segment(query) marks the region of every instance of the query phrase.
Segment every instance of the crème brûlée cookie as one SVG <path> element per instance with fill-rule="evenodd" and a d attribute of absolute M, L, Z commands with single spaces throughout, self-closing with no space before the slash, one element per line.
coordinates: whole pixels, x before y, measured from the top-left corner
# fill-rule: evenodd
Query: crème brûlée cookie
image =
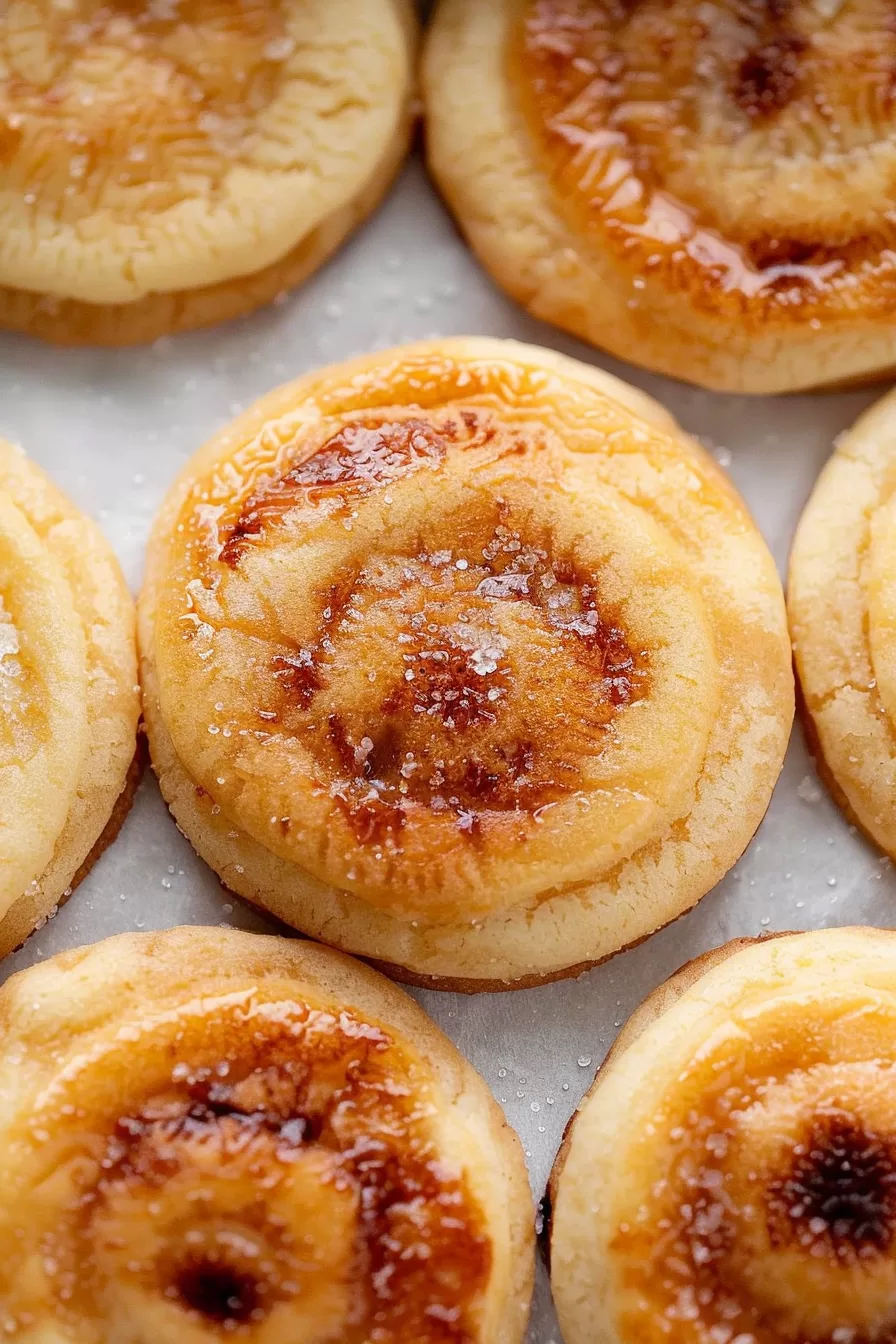
<path fill-rule="evenodd" d="M 803 716 L 819 768 L 843 810 L 887 853 L 896 857 L 896 397 L 891 393 L 866 413 L 839 441 L 807 504 L 796 533 L 790 562 L 788 605 Z"/>
<path fill-rule="evenodd" d="M 14 949 L 69 893 L 117 832 L 127 812 L 136 780 L 136 733 L 139 714 L 134 606 L 115 557 L 94 523 L 78 511 L 20 451 L 0 439 L 0 956 Z"/>
<path fill-rule="evenodd" d="M 171 490 L 153 531 L 139 618 L 145 719 L 160 786 L 180 826 L 227 885 L 308 934 L 388 965 L 403 978 L 472 990 L 538 983 L 601 960 L 683 913 L 710 889 L 742 853 L 764 814 L 786 747 L 794 708 L 790 653 L 780 581 L 762 539 L 725 476 L 656 403 L 608 375 L 537 348 L 493 340 L 453 339 L 400 348 L 322 370 L 272 393 L 201 450 Z"/>
<path fill-rule="evenodd" d="M 74 0 L 63 5 L 11 0 L 0 11 L 0 325 L 62 343 L 131 344 L 214 323 L 251 311 L 306 279 L 375 207 L 404 157 L 410 136 L 415 21 L 411 0 L 175 0 L 135 5 L 128 0 Z"/>
<path fill-rule="evenodd" d="M 534 1215 L 521 1146 L 482 1080 L 416 1004 L 383 977 L 337 953 L 310 943 L 212 929 L 193 928 L 121 937 L 61 955 L 13 978 L 0 993 L 0 1089 L 4 1098 L 0 1152 L 0 1323 L 4 1338 L 29 1344 L 204 1344 L 235 1339 L 264 1344 L 521 1344 L 525 1334 L 533 1274 Z"/>
<path fill-rule="evenodd" d="M 892 86 L 896 39 L 890 7 L 875 0 L 792 2 L 669 0 L 441 0 L 428 40 L 424 77 L 429 157 L 434 176 L 475 251 L 498 282 L 533 313 L 628 361 L 712 388 L 753 393 L 781 392 L 879 377 L 896 366 L 892 313 L 896 294 Z"/>
<path fill-rule="evenodd" d="M 651 996 L 630 1021 L 575 1116 L 552 1174 L 550 1237 L 552 1286 L 565 1344 L 712 1344 L 721 1339 L 759 1344 L 870 1344 L 896 1335 L 896 933 L 873 929 L 832 929 L 755 941 L 737 940 L 687 966 Z"/>

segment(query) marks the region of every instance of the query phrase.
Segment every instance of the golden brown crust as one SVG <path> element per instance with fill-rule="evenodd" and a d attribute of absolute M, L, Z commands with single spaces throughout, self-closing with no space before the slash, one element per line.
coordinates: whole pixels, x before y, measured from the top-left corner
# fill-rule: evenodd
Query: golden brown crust
<path fill-rule="evenodd" d="M 896 1064 L 896 940 L 889 930 L 847 929 L 734 942 L 690 964 L 646 1000 L 619 1039 L 568 1130 L 551 1179 L 553 1280 L 564 1336 L 572 1344 L 625 1344 L 659 1339 L 662 1321 L 686 1319 L 686 1341 L 710 1337 L 725 1323 L 763 1344 L 802 1340 L 878 1339 L 892 1331 L 892 1240 L 896 1233 L 896 1208 L 889 1195 L 896 1150 L 889 1078 Z M 695 1309 L 679 1317 L 685 1301 Z"/>
<path fill-rule="evenodd" d="M 852 808 L 846 795 L 841 788 L 833 771 L 825 756 L 822 742 L 817 730 L 815 722 L 806 702 L 798 676 L 796 686 L 796 712 L 806 743 L 807 749 L 820 779 L 826 787 L 832 798 L 851 824 L 864 834 L 871 843 L 876 843 L 875 838 L 871 831 L 865 828 Z"/>
<path fill-rule="evenodd" d="M 894 401 L 889 395 L 865 413 L 840 441 L 819 479 L 799 523 L 790 559 L 788 609 L 801 695 L 800 711 L 819 772 L 848 818 L 888 854 L 896 854 L 896 828 L 893 823 L 893 800 L 896 795 L 896 719 L 889 668 L 892 637 L 891 589 L 896 577 L 896 567 L 890 548 L 896 456 Z"/>
<path fill-rule="evenodd" d="M 887 211 L 894 171 L 888 140 L 890 67 L 896 52 L 888 17 L 879 6 L 720 4 L 710 10 L 690 0 L 622 7 L 589 0 L 442 0 L 428 39 L 424 71 L 430 164 L 470 243 L 501 285 L 534 312 L 625 359 L 724 391 L 775 392 L 877 377 L 895 361 L 887 318 L 896 282 L 893 224 Z"/>
<path fill-rule="evenodd" d="M 145 710 L 154 764 L 177 821 L 227 886 L 305 931 L 403 971 L 416 983 L 471 989 L 542 982 L 598 962 L 689 909 L 738 857 L 764 813 L 789 730 L 791 683 L 777 576 L 729 481 L 648 399 L 603 374 L 542 351 L 496 341 L 445 341 L 398 350 L 313 375 L 271 395 L 199 453 L 171 492 L 156 528 L 140 610 Z M 714 817 L 704 844 L 702 808 Z M 681 491 L 682 471 L 701 487 Z"/>
<path fill-rule="evenodd" d="M 506 992 L 509 987 L 507 980 L 460 978 L 418 975 L 396 964 L 364 957 L 367 964 L 398 982 L 412 987 L 465 994 Z M 524 976 L 513 982 L 512 989 L 529 989 L 564 980 L 577 978 L 613 959 L 613 957 L 640 947 L 652 937 L 653 933 L 647 934 L 606 957 L 596 961 L 579 963 L 554 974 Z M 665 925 L 664 929 L 684 918 L 690 911 L 686 910 Z"/>
<path fill-rule="evenodd" d="M 9 952 L 58 906 L 92 861 L 100 837 L 114 838 L 113 813 L 123 820 L 134 782 L 133 770 L 139 709 L 133 603 L 114 555 L 94 523 L 79 512 L 19 450 L 0 440 L 0 543 L 7 548 L 0 587 L 0 691 L 4 710 L 0 745 L 4 802 L 4 850 L 0 863 L 0 950 Z M 47 635 L 50 654 L 40 643 Z"/>
<path fill-rule="evenodd" d="M 47 904 L 47 896 L 39 890 L 30 890 L 17 900 L 0 921 L 0 959 L 16 950 L 66 903 L 97 862 L 117 838 L 130 811 L 145 768 L 147 754 L 141 737 L 124 785 L 105 828 L 57 901 L 52 905 Z"/>
<path fill-rule="evenodd" d="M 0 1234 L 6 1253 L 0 1279 L 7 1326 L 37 1328 L 82 1344 L 101 1344 L 126 1326 L 158 1341 L 220 1341 L 241 1333 L 275 1344 L 306 1336 L 360 1344 L 375 1337 L 390 1344 L 521 1344 L 532 1286 L 532 1211 L 521 1148 L 482 1080 L 414 1003 L 374 972 L 314 944 L 194 927 L 115 939 L 60 956 L 12 979 L 0 995 L 5 1150 L 17 1154 L 4 1171 Z"/>
<path fill-rule="evenodd" d="M 332 5 L 313 15 L 289 0 L 263 0 L 242 9 L 228 2 L 212 18 L 200 8 L 141 18 L 118 6 L 47 20 L 48 61 L 62 63 L 49 94 L 26 56 L 37 35 L 28 24 L 22 37 L 13 5 L 0 36 L 12 50 L 6 84 L 0 83 L 0 142 L 5 128 L 11 149 L 8 186 L 0 172 L 0 218 L 7 218 L 8 249 L 0 255 L 0 324 L 60 344 L 129 345 L 239 317 L 283 295 L 314 272 L 379 203 L 405 156 L 413 122 L 411 57 L 418 29 L 410 0 L 369 0 L 351 10 L 358 50 L 346 46 L 346 25 Z M 43 183 L 28 192 L 31 171 L 41 180 L 41 137 L 51 133 L 82 146 L 67 200 L 53 200 L 59 183 Z M 40 228 L 46 264 L 23 268 L 16 238 Z M 203 65 L 194 61 L 194 45 L 216 54 Z M 72 49 L 70 30 L 86 29 Z"/>

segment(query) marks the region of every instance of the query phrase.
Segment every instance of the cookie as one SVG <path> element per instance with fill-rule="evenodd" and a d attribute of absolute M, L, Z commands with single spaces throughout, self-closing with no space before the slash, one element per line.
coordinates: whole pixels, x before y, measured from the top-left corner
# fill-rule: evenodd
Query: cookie
<path fill-rule="evenodd" d="M 892 1193 L 896 1170 L 896 934 L 874 929 L 833 929 L 756 941 L 738 940 L 692 963 L 648 999 L 625 1029 L 573 1120 L 552 1175 L 550 1237 L 552 1286 L 566 1344 L 653 1344 L 674 1335 L 689 1344 L 725 1337 L 754 1339 L 762 1344 L 884 1338 L 896 1325 L 894 1312 L 896 1208 Z"/>
<path fill-rule="evenodd" d="M 783 392 L 885 376 L 896 363 L 891 315 L 896 291 L 896 226 L 890 208 L 892 172 L 890 92 L 896 35 L 885 7 L 869 3 L 701 3 L 697 0 L 651 0 L 629 5 L 600 0 L 441 0 L 429 34 L 424 69 L 428 151 L 432 174 L 475 251 L 497 282 L 531 312 L 626 361 L 714 389 L 753 393 Z"/>
<path fill-rule="evenodd" d="M 790 652 L 779 579 L 762 539 L 725 476 L 659 406 L 618 380 L 549 352 L 508 342 L 458 339 L 401 348 L 317 372 L 271 394 L 200 451 L 172 489 L 154 528 L 139 613 L 145 717 L 160 786 L 180 826 L 227 885 L 308 934 L 383 963 L 413 981 L 467 989 L 518 987 L 572 973 L 633 943 L 694 905 L 738 858 L 761 820 L 782 762 L 793 712 Z"/>
<path fill-rule="evenodd" d="M 216 929 L 183 928 L 157 934 L 127 935 L 53 958 L 13 978 L 1 992 L 0 1088 L 4 1097 L 0 1223 L 0 1321 L 10 1339 L 48 1337 L 94 1344 L 125 1337 L 177 1344 L 244 1338 L 261 1341 L 380 1341 L 384 1344 L 523 1344 L 533 1277 L 533 1212 L 521 1147 L 484 1083 L 421 1009 L 380 975 L 319 945 Z"/>
<path fill-rule="evenodd" d="M 788 605 L 804 718 L 821 771 L 843 809 L 885 852 L 896 856 L 896 737 L 896 661 L 896 551 L 893 540 L 896 511 L 892 494 L 896 480 L 896 400 L 891 394 L 862 416 L 852 430 L 842 436 L 820 477 L 797 528 L 790 563 Z"/>
<path fill-rule="evenodd" d="M 136 781 L 136 731 L 139 712 L 133 603 L 114 555 L 95 524 L 72 506 L 41 471 L 12 446 L 0 441 L 0 756 L 0 956 L 12 950 L 66 898 L 122 824 Z"/>
<path fill-rule="evenodd" d="M 57 8 L 11 0 L 0 19 L 0 325 L 66 344 L 128 345 L 234 318 L 271 301 L 308 277 L 379 202 L 405 155 L 411 130 L 412 61 L 416 22 L 410 0 L 219 0 L 137 5 L 80 0 Z"/>

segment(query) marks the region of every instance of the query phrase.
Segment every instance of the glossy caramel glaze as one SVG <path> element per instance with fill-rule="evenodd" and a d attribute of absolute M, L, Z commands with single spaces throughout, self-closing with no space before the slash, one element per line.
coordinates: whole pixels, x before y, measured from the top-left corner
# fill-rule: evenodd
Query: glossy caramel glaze
<path fill-rule="evenodd" d="M 891 313 L 896 302 L 896 165 L 892 137 L 896 35 L 891 6 L 881 0 L 640 0 L 441 0 L 429 30 L 423 71 L 430 166 L 472 246 L 499 283 L 531 312 L 629 362 L 720 390 L 769 394 L 883 376 L 896 365 Z"/>
<path fill-rule="evenodd" d="M 175 955 L 190 958 L 190 931 L 162 938 L 156 988 L 142 1013 L 123 991 L 121 1004 L 101 1031 L 92 1026 L 26 1109 L 7 1116 L 5 1136 L 17 1156 L 5 1175 L 0 1210 L 0 1322 L 5 1338 L 31 1340 L 38 1325 L 55 1341 L 97 1344 L 123 1337 L 145 1344 L 237 1338 L 264 1344 L 293 1344 L 298 1339 L 347 1344 L 485 1344 L 485 1331 L 499 1319 L 488 1299 L 505 1270 L 505 1252 L 493 1246 L 508 1230 L 471 1185 L 479 1156 L 467 1171 L 457 1161 L 465 1142 L 444 1146 L 442 1126 L 454 1101 L 442 1089 L 438 1064 L 369 1013 L 336 1002 L 316 980 L 319 960 L 332 980 L 333 968 L 312 952 L 310 986 L 284 977 L 285 958 L 266 975 L 243 935 L 205 952 L 232 958 L 230 975 L 165 989 Z M 257 961 L 256 976 L 234 974 L 244 950 Z M 131 973 L 154 975 L 139 946 Z M 194 941 L 218 937 L 212 930 L 192 934 Z M 371 997 L 367 981 L 355 989 Z"/>
<path fill-rule="evenodd" d="M 892 934 L 849 930 L 783 938 L 724 958 L 701 979 L 698 966 L 664 1013 L 613 1060 L 576 1121 L 558 1183 L 555 1268 L 562 1316 L 580 1300 L 581 1282 L 571 1246 L 584 1247 L 585 1223 L 576 1223 L 576 1198 L 564 1183 L 580 1181 L 590 1160 L 600 1189 L 591 1195 L 609 1260 L 598 1276 L 611 1285 L 596 1339 L 652 1344 L 673 1335 L 684 1344 L 739 1340 L 762 1344 L 869 1344 L 896 1340 L 896 1004 Z M 613 1153 L 619 1174 L 605 1172 L 606 1154 L 598 1145 L 617 1086 L 633 1086 L 640 1078 L 640 1101 Z M 585 1338 L 581 1323 L 565 1333 L 573 1344 Z"/>
<path fill-rule="evenodd" d="M 285 916 L 339 941 L 357 919 L 395 926 L 396 940 L 482 937 L 490 919 L 506 928 L 567 897 L 578 909 L 602 882 L 624 885 L 624 863 L 655 865 L 669 839 L 697 844 L 690 817 L 719 732 L 778 738 L 778 709 L 768 714 L 767 676 L 788 695 L 783 647 L 766 622 L 764 573 L 750 589 L 751 615 L 735 616 L 714 577 L 697 577 L 702 565 L 751 546 L 741 507 L 703 456 L 633 390 L 575 364 L 511 343 L 458 341 L 407 347 L 320 372 L 276 392 L 199 453 L 172 491 L 155 532 L 142 606 L 147 722 L 163 789 L 200 850 L 212 833 L 234 849 L 211 860 L 229 883 L 264 901 L 266 892 L 283 891 Z M 351 946 L 393 964 L 406 955 L 371 930 L 353 932 Z M 682 853 L 659 882 L 670 893 L 693 871 Z M 739 751 L 733 740 L 719 752 L 739 776 Z M 752 705 L 748 728 L 741 715 L 745 695 Z"/>
<path fill-rule="evenodd" d="M 876 1 L 835 6 L 775 0 L 703 5 L 655 0 L 633 6 L 617 0 L 530 0 L 512 59 L 527 119 L 564 214 L 596 247 L 609 249 L 628 273 L 647 284 L 686 296 L 690 304 L 755 324 L 804 322 L 838 320 L 860 308 L 868 316 L 888 317 L 896 300 L 896 218 L 891 207 L 896 181 L 896 162 L 886 148 L 896 69 L 896 30 L 889 5 Z"/>

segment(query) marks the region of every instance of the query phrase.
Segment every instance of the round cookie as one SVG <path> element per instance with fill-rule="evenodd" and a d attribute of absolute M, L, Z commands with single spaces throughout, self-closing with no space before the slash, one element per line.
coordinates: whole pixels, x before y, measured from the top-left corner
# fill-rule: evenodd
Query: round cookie
<path fill-rule="evenodd" d="M 219 322 L 249 312 L 304 281 L 375 207 L 400 165 L 410 140 L 415 22 L 411 0 L 191 0 L 133 6 L 124 0 L 80 0 L 58 7 L 11 0 L 0 16 L 0 325 L 60 343 L 126 345 Z"/>
<path fill-rule="evenodd" d="M 54 1344 L 104 1344 L 112 1338 L 166 1344 L 205 1344 L 237 1338 L 260 1344 L 295 1344 L 296 1340 L 356 1344 L 523 1344 L 532 1286 L 534 1218 L 521 1146 L 482 1080 L 416 1004 L 383 977 L 329 949 L 307 943 L 201 927 L 125 936 L 58 956 L 17 976 L 0 992 L 2 1124 L 0 1322 L 9 1338 L 53 1340 Z"/>
<path fill-rule="evenodd" d="M 896 481 L 896 397 L 890 394 L 863 415 L 849 433 L 841 436 L 813 491 L 797 529 L 790 562 L 788 608 L 804 718 L 820 769 L 843 810 L 886 852 L 896 856 L 896 569 L 894 485 Z"/>
<path fill-rule="evenodd" d="M 890 88 L 896 36 L 887 7 L 876 2 L 779 4 L 653 0 L 627 6 L 605 0 L 441 0 L 428 37 L 423 76 L 429 160 L 434 177 L 476 253 L 500 285 L 534 314 L 630 362 L 707 387 L 749 393 L 782 392 L 884 376 L 896 363 L 896 342 L 890 318 L 896 293 L 896 227 L 890 206 L 894 169 Z"/>
<path fill-rule="evenodd" d="M 835 1344 L 841 1340 L 885 1339 L 896 1327 L 896 1202 L 892 1194 L 896 1177 L 896 934 L 872 929 L 834 929 L 755 941 L 737 940 L 687 966 L 646 1000 L 625 1029 L 571 1123 L 552 1175 L 550 1236 L 552 1287 L 566 1344 L 652 1344 L 673 1335 L 682 1344 L 746 1338 L 758 1344 Z"/>
<path fill-rule="evenodd" d="M 133 603 L 114 555 L 94 523 L 78 512 L 20 451 L 0 439 L 0 819 L 0 956 L 18 946 L 68 895 L 117 832 L 128 810 L 139 772 L 136 762 L 136 732 L 139 712 Z"/>
<path fill-rule="evenodd" d="M 379 962 L 413 982 L 470 990 L 518 987 L 576 972 L 640 939 L 693 906 L 739 857 L 763 816 L 786 748 L 793 713 L 790 653 L 779 580 L 765 545 L 725 476 L 654 402 L 605 374 L 538 348 L 460 338 L 405 347 L 323 370 L 271 394 L 198 452 L 170 493 L 154 528 L 139 613 L 144 713 L 160 786 L 181 828 L 228 886 L 306 933 Z"/>

